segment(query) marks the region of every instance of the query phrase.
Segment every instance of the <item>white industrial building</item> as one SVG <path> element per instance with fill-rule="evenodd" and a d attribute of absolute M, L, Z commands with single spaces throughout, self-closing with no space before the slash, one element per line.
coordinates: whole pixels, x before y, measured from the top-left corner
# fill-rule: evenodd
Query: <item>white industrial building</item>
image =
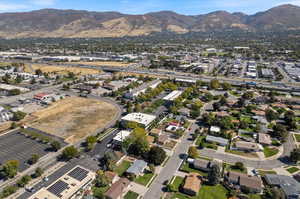
<path fill-rule="evenodd" d="M 169 94 L 162 99 L 168 101 L 173 101 L 179 97 L 183 92 L 183 91 L 182 91 L 177 90 L 173 91 Z"/>
<path fill-rule="evenodd" d="M 128 114 L 122 118 L 122 122 L 135 122 L 144 127 L 145 128 L 147 128 L 156 118 L 156 116 L 148 114 L 140 113 L 130 113 Z"/>

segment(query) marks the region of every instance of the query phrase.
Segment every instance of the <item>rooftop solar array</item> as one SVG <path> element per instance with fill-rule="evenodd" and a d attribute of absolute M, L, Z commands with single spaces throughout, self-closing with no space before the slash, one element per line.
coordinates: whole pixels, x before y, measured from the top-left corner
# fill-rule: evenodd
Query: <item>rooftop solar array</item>
<path fill-rule="evenodd" d="M 65 190 L 68 189 L 68 184 L 60 180 L 58 181 L 50 187 L 47 190 L 53 194 L 60 198 L 62 197 L 61 193 Z"/>
<path fill-rule="evenodd" d="M 86 170 L 79 167 L 76 167 L 76 168 L 72 170 L 72 171 L 68 173 L 68 177 L 69 176 L 81 182 L 82 180 L 86 178 L 89 172 Z"/>

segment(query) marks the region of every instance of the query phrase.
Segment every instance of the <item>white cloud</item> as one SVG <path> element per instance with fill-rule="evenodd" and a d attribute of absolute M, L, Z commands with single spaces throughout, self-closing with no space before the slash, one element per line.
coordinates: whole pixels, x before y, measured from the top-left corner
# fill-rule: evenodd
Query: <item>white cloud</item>
<path fill-rule="evenodd" d="M 35 5 L 42 6 L 50 6 L 55 4 L 56 2 L 56 0 L 30 0 L 31 3 Z"/>
<path fill-rule="evenodd" d="M 28 6 L 23 4 L 19 4 L 11 3 L 0 2 L 0 11 L 14 11 L 28 8 Z"/>

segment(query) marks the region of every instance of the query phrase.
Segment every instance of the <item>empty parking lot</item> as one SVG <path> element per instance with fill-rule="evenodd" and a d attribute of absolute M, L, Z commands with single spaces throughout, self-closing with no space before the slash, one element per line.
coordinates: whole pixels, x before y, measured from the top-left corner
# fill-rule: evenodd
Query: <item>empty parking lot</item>
<path fill-rule="evenodd" d="M 10 133 L 4 135 L 0 137 L 0 165 L 4 163 L 9 160 L 18 160 L 20 164 L 19 171 L 23 171 L 30 166 L 26 162 L 31 158 L 32 154 L 37 154 L 41 157 L 47 154 L 50 146 L 49 144 L 45 144 L 21 134 L 17 130 Z"/>

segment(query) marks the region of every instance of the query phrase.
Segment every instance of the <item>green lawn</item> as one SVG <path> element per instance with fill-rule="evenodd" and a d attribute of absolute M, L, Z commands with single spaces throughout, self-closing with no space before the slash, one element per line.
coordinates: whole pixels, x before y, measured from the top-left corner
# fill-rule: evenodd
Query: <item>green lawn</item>
<path fill-rule="evenodd" d="M 294 134 L 295 137 L 297 142 L 300 142 L 300 134 Z"/>
<path fill-rule="evenodd" d="M 92 187 L 92 191 L 94 196 L 99 196 L 105 193 L 109 188 L 109 186 L 104 186 L 106 187 Z"/>
<path fill-rule="evenodd" d="M 276 155 L 279 151 L 277 148 L 268 147 L 264 147 L 264 150 L 263 151 L 266 158 Z"/>
<path fill-rule="evenodd" d="M 227 199 L 227 194 L 228 192 L 226 188 L 221 185 L 211 186 L 203 185 L 201 188 L 199 193 L 197 199 Z"/>
<path fill-rule="evenodd" d="M 182 193 L 178 192 L 174 193 L 171 198 L 172 199 L 210 199 L 227 199 L 227 194 L 228 192 L 226 188 L 221 185 L 212 186 L 204 185 L 200 188 L 200 190 L 197 196 L 192 197 Z"/>
<path fill-rule="evenodd" d="M 258 173 L 262 176 L 263 176 L 267 174 L 277 174 L 275 171 L 271 170 L 258 170 Z"/>
<path fill-rule="evenodd" d="M 245 168 L 242 170 L 235 168 L 234 165 L 230 164 L 226 164 L 226 170 L 228 171 L 232 171 L 242 173 L 247 173 L 247 168 Z"/>
<path fill-rule="evenodd" d="M 180 170 L 181 171 L 188 173 L 194 172 L 199 174 L 203 176 L 207 176 L 207 173 L 201 171 L 197 169 L 195 169 L 191 167 L 190 167 L 189 163 L 185 162 L 181 165 Z"/>
<path fill-rule="evenodd" d="M 139 195 L 136 193 L 132 191 L 128 191 L 124 197 L 124 199 L 137 199 Z"/>
<path fill-rule="evenodd" d="M 260 199 L 263 197 L 261 195 L 255 194 L 249 194 L 248 197 L 249 195 L 249 199 Z"/>
<path fill-rule="evenodd" d="M 126 161 L 124 159 L 120 165 L 115 168 L 115 172 L 120 176 L 122 176 L 126 170 L 130 167 L 131 163 L 132 162 Z"/>
<path fill-rule="evenodd" d="M 292 174 L 300 170 L 300 169 L 299 169 L 296 167 L 291 167 L 285 170 L 289 171 L 288 172 Z"/>
<path fill-rule="evenodd" d="M 183 177 L 177 176 L 176 176 L 172 184 L 173 184 L 174 187 L 176 191 L 179 191 L 179 188 L 182 183 L 183 183 L 184 179 Z"/>
<path fill-rule="evenodd" d="M 207 148 L 217 150 L 218 146 L 216 144 L 208 143 L 204 142 L 202 146 L 205 148 Z"/>
<path fill-rule="evenodd" d="M 195 144 L 197 145 L 195 146 L 199 146 L 203 139 L 205 139 L 205 136 L 198 136 L 198 137 Z"/>
<path fill-rule="evenodd" d="M 150 181 L 154 175 L 155 174 L 148 172 L 150 173 L 145 173 L 144 175 L 140 176 L 135 179 L 135 182 L 144 186 L 146 186 Z"/>

